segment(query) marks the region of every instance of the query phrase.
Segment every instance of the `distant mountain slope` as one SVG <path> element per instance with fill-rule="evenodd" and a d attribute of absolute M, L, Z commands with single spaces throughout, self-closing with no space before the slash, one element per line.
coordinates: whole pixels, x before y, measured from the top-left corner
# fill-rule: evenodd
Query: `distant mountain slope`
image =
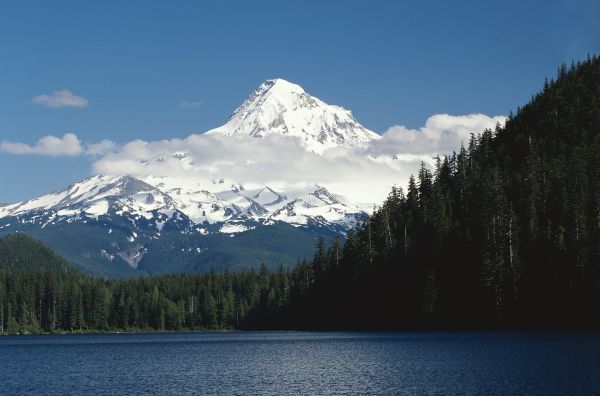
<path fill-rule="evenodd" d="M 278 220 L 299 226 L 304 226 L 313 221 L 333 229 L 348 230 L 365 214 L 362 208 L 343 197 L 329 192 L 326 188 L 314 185 L 283 192 L 276 191 L 268 186 L 246 189 L 242 184 L 226 186 L 223 182 L 206 184 L 194 181 L 165 177 L 139 176 L 105 176 L 97 175 L 76 183 L 63 190 L 30 200 L 0 207 L 0 218 L 26 215 L 36 213 L 35 222 L 41 225 L 83 217 L 95 218 L 113 211 L 119 215 L 127 213 L 133 217 L 156 218 L 154 226 L 159 233 L 164 223 L 178 217 L 177 213 L 186 216 L 193 225 L 223 223 L 222 232 L 229 233 L 231 229 L 245 230 L 239 223 L 249 220 L 268 224 Z"/>
<path fill-rule="evenodd" d="M 64 190 L 31 200 L 0 208 L 0 235 L 17 231 L 30 233 L 46 243 L 90 274 L 115 277 L 171 272 L 190 272 L 255 267 L 264 262 L 274 268 L 281 263 L 292 264 L 298 259 L 309 257 L 318 235 L 330 236 L 345 232 L 366 216 L 365 212 L 345 199 L 319 186 L 281 193 L 266 186 L 247 190 L 241 185 L 227 187 L 220 183 L 210 184 L 211 192 L 192 182 L 178 183 L 176 179 L 152 177 L 139 178 L 131 176 L 95 176 L 72 185 Z M 253 242 L 243 248 L 245 239 Z"/>
<path fill-rule="evenodd" d="M 25 270 L 32 269 L 43 269 L 60 272 L 76 272 L 76 269 L 68 262 L 51 249 L 46 246 L 39 241 L 26 234 L 20 233 L 16 233 L 7 235 L 0 239 L 0 269 L 4 268 Z"/>

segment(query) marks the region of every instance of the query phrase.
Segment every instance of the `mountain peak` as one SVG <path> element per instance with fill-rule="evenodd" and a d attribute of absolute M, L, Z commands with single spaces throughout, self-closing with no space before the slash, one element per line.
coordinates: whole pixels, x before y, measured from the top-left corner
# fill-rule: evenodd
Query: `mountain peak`
<path fill-rule="evenodd" d="M 338 106 L 330 105 L 317 98 L 310 95 L 301 86 L 279 78 L 264 81 L 233 114 L 223 126 L 209 131 L 207 133 L 228 136 L 243 135 L 261 138 L 273 134 L 277 134 L 299 138 L 302 143 L 308 150 L 319 153 L 329 148 L 340 146 L 356 146 L 378 138 L 377 134 L 365 128 L 355 120 L 350 111 Z"/>
<path fill-rule="evenodd" d="M 305 91 L 302 87 L 298 85 L 281 78 L 276 78 L 272 79 L 269 79 L 262 83 L 260 88 L 266 88 L 266 90 L 270 90 L 282 92 L 290 92 L 305 93 Z"/>

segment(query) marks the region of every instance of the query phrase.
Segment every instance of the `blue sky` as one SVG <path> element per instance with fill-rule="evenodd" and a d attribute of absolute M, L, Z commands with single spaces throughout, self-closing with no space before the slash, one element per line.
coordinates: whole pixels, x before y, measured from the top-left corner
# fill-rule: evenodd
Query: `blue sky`
<path fill-rule="evenodd" d="M 281 77 L 296 83 L 324 101 L 350 108 L 361 124 L 380 133 L 399 123 L 415 129 L 422 126 L 429 116 L 441 113 L 502 115 L 526 102 L 542 85 L 545 76 L 553 77 L 559 63 L 585 58 L 588 53 L 600 53 L 600 3 L 596 1 L 438 1 L 235 1 L 204 2 L 194 1 L 121 1 L 79 2 L 18 1 L 0 3 L 0 140 L 33 144 L 42 137 L 74 132 L 85 144 L 107 139 L 121 144 L 135 139 L 153 140 L 183 137 L 221 125 L 235 108 L 266 78 Z M 14 202 L 58 189 L 90 174 L 92 159 L 86 156 L 56 157 L 0 152 L 0 202 Z M 34 103 L 34 98 L 64 89 L 88 101 L 87 107 L 53 108 Z M 183 102 L 196 104 L 182 108 Z"/>

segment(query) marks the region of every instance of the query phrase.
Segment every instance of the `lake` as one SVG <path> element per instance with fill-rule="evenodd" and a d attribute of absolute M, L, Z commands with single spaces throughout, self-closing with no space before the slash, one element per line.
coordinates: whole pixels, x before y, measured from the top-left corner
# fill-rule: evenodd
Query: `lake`
<path fill-rule="evenodd" d="M 600 394 L 600 333 L 489 333 L 407 332 L 387 333 L 331 332 L 208 332 L 204 333 L 172 333 L 12 336 L 0 337 L 0 394 L 250 394 L 296 395 L 301 394 L 393 394 L 407 395 L 454 394 L 508 395 L 521 394 Z"/>

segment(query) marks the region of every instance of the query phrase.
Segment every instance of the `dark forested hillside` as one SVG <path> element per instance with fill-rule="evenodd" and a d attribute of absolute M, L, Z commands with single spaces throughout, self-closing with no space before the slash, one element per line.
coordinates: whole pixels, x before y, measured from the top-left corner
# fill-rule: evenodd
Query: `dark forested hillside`
<path fill-rule="evenodd" d="M 8 268 L 25 270 L 26 269 L 42 269 L 60 272 L 76 272 L 75 268 L 63 258 L 37 240 L 26 234 L 19 233 L 10 234 L 0 239 L 0 269 L 4 269 Z"/>
<path fill-rule="evenodd" d="M 319 327 L 474 327 L 523 326 L 530 327 L 595 326 L 599 325 L 600 291 L 600 58 L 592 57 L 583 62 L 560 68 L 556 80 L 547 81 L 543 91 L 508 119 L 506 126 L 473 138 L 457 153 L 439 159 L 433 172 L 424 167 L 409 182 L 407 190 L 394 189 L 380 208 L 347 240 L 339 266 L 329 271 L 315 285 L 308 298 L 292 306 L 288 320 L 296 326 Z"/>
<path fill-rule="evenodd" d="M 270 312 L 275 312 L 287 303 L 290 287 L 290 273 L 282 268 L 277 272 L 271 272 L 263 265 L 260 270 L 234 273 L 220 273 L 212 272 L 200 275 L 169 275 L 121 280 L 110 280 L 92 277 L 82 274 L 54 252 L 29 236 L 22 234 L 5 236 L 0 242 L 0 333 L 17 333 L 79 331 L 136 330 L 227 329 L 244 327 L 245 323 L 255 323 Z"/>

